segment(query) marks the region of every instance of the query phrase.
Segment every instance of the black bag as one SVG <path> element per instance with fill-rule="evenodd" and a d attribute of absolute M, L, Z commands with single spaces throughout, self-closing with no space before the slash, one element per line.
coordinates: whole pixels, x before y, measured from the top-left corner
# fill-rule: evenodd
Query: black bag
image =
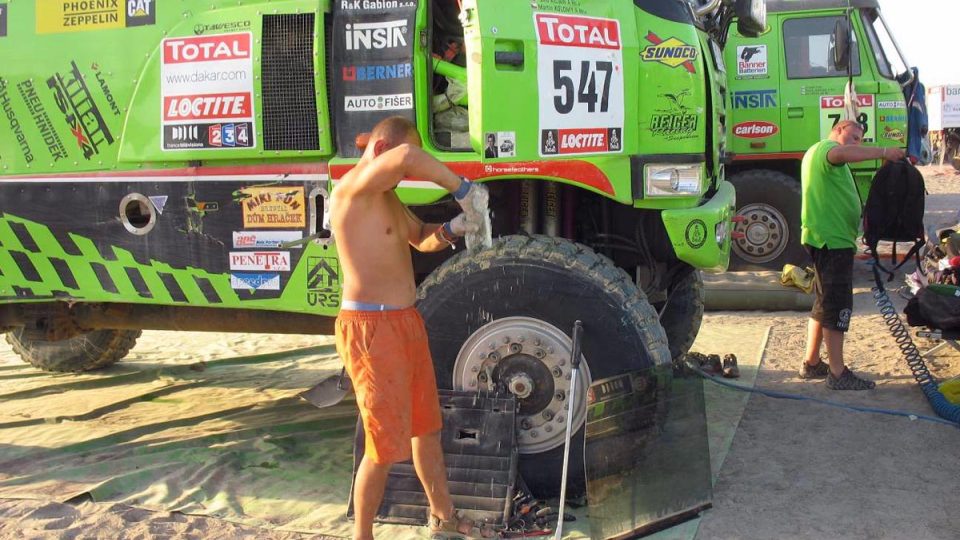
<path fill-rule="evenodd" d="M 960 330 L 960 298 L 953 296 L 947 296 L 933 292 L 925 287 L 920 289 L 914 297 L 910 299 L 904 310 L 909 326 L 926 326 L 942 330 Z"/>
<path fill-rule="evenodd" d="M 922 174 L 912 165 L 905 161 L 887 162 L 879 169 L 873 179 L 863 213 L 864 241 L 871 251 L 877 266 L 889 275 L 888 281 L 892 280 L 895 271 L 914 255 L 920 268 L 919 252 L 925 243 L 925 234 L 923 222 L 926 190 Z M 896 266 L 889 270 L 880 263 L 876 248 L 881 240 L 894 242 L 891 264 Z M 901 262 L 897 265 L 896 242 L 912 242 L 913 244 Z"/>

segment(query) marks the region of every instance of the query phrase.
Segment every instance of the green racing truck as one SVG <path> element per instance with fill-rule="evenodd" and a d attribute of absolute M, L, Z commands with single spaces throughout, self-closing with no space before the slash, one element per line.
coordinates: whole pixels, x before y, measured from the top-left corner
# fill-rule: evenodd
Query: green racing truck
<path fill-rule="evenodd" d="M 864 145 L 907 147 L 911 133 L 908 129 L 908 105 L 903 88 L 915 84 L 914 76 L 882 16 L 877 0 L 767 0 L 768 26 L 759 37 L 745 37 L 732 26 L 724 53 L 728 68 L 729 96 L 727 106 L 731 160 L 726 170 L 729 181 L 736 187 L 739 222 L 731 260 L 731 269 L 781 269 L 785 263 L 799 264 L 808 259 L 800 244 L 800 164 L 805 150 L 827 135 L 842 115 L 844 90 L 849 78 L 847 65 L 834 62 L 837 23 L 849 19 L 852 38 L 849 61 L 858 101 L 858 120 L 864 128 Z M 850 165 L 865 200 L 870 180 L 882 163 L 870 161 Z"/>
<path fill-rule="evenodd" d="M 695 5 L 676 0 L 539 0 L 532 2 L 409 0 L 211 0 L 202 3 L 141 0 L 82 0 L 67 2 L 0 2 L 0 328 L 16 353 L 39 369 L 76 372 L 109 366 L 128 353 L 143 329 L 332 334 L 339 303 L 341 274 L 335 241 L 327 228 L 329 192 L 360 155 L 354 138 L 390 114 L 415 120 L 427 150 L 457 173 L 490 186 L 495 241 L 492 247 L 415 255 L 419 309 L 426 320 L 439 386 L 461 390 L 504 381 L 521 403 L 517 436 L 525 478 L 532 488 L 556 485 L 563 442 L 563 417 L 570 378 L 568 331 L 575 319 L 585 320 L 583 383 L 647 367 L 650 392 L 697 335 L 703 310 L 701 271 L 722 272 L 729 262 L 735 190 L 724 178 L 726 80 L 721 44 L 736 13 L 744 34 L 764 28 L 762 1 L 714 0 Z M 396 192 L 423 220 L 447 220 L 457 211 L 449 196 L 426 179 L 405 179 Z M 573 426 L 583 426 L 584 408 L 578 408 Z"/>

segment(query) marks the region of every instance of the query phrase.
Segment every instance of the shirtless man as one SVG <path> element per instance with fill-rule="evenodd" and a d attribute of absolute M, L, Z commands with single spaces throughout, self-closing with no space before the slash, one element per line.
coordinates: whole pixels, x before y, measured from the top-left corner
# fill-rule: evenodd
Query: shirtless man
<path fill-rule="evenodd" d="M 393 190 L 404 177 L 430 180 L 452 193 L 465 210 L 477 214 L 470 203 L 484 188 L 462 179 L 421 149 L 421 141 L 414 125 L 402 117 L 391 117 L 376 124 L 358 164 L 341 178 L 331 196 L 331 222 L 343 274 L 343 304 L 336 323 L 337 348 L 355 387 L 365 433 L 365 453 L 358 468 L 354 493 L 355 539 L 373 539 L 372 525 L 383 496 L 390 465 L 413 457 L 415 469 L 430 502 L 430 530 L 434 538 L 469 535 L 474 524 L 455 513 L 449 493 L 440 439 L 441 419 L 437 389 L 424 323 L 414 306 L 415 286 L 410 246 L 420 251 L 438 251 L 452 246 L 456 238 L 464 235 L 475 221 L 462 214 L 444 224 L 424 224 L 402 204 Z"/>

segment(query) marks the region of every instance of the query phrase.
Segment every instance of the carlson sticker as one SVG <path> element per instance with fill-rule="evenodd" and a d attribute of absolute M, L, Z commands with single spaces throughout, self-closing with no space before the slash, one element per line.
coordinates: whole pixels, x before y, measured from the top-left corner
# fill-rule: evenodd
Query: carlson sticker
<path fill-rule="evenodd" d="M 255 147 L 253 88 L 252 34 L 248 32 L 169 38 L 162 40 L 161 80 L 162 149 L 167 150 L 187 150 L 200 149 L 217 150 Z"/>
<path fill-rule="evenodd" d="M 779 130 L 778 126 L 772 123 L 764 121 L 748 121 L 734 125 L 733 130 L 733 134 L 738 137 L 745 138 L 765 138 L 776 134 Z"/>
<path fill-rule="evenodd" d="M 540 134 L 539 152 L 541 156 L 577 154 L 620 153 L 623 148 L 624 88 L 621 34 L 619 20 L 536 12 L 534 19 L 538 45 L 539 130 Z"/>
<path fill-rule="evenodd" d="M 301 231 L 233 231 L 233 247 L 240 249 L 250 249 L 281 248 L 285 244 L 302 240 L 303 237 Z M 289 246 L 295 248 L 301 248 L 301 245 Z"/>
<path fill-rule="evenodd" d="M 277 273 L 238 273 L 231 273 L 231 288 L 235 289 L 252 290 L 271 290 L 275 291 L 280 289 L 280 275 Z"/>
<path fill-rule="evenodd" d="M 62 1 L 36 0 L 36 31 L 40 34 L 98 30 L 141 26 L 154 24 L 156 19 L 156 0 L 84 0 Z"/>
<path fill-rule="evenodd" d="M 306 226 L 304 188 L 300 186 L 272 186 L 268 187 L 249 187 L 239 190 L 236 199 L 242 208 L 243 228 L 302 228 Z"/>
<path fill-rule="evenodd" d="M 232 252 L 229 253 L 229 266 L 230 270 L 250 271 L 289 271 L 291 266 L 290 263 L 290 253 L 286 251 L 264 251 Z"/>
<path fill-rule="evenodd" d="M 307 257 L 306 299 L 309 306 L 335 308 L 340 306 L 341 271 L 338 259 L 334 257 Z"/>
<path fill-rule="evenodd" d="M 737 46 L 737 74 L 738 78 L 759 78 L 768 76 L 767 45 L 755 45 L 753 46 Z"/>
<path fill-rule="evenodd" d="M 689 45 L 674 37 L 664 40 L 650 30 L 645 39 L 653 44 L 644 48 L 641 54 L 641 59 L 645 62 L 656 62 L 673 68 L 682 67 L 691 74 L 696 72 L 695 66 L 693 62 L 698 56 L 697 48 Z"/>
<path fill-rule="evenodd" d="M 84 75 L 75 62 L 71 61 L 71 69 L 64 73 L 57 72 L 47 79 L 46 83 L 63 118 L 84 158 L 88 160 L 100 153 L 102 145 L 113 145 L 114 138 L 100 110 L 93 99 Z"/>

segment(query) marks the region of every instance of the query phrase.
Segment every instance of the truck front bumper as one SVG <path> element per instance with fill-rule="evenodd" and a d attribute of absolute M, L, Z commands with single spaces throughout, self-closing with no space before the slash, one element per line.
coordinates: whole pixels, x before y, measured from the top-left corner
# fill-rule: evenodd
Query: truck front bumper
<path fill-rule="evenodd" d="M 678 259 L 707 272 L 717 273 L 725 271 L 729 262 L 733 227 L 732 218 L 735 214 L 735 189 L 731 183 L 723 181 L 712 198 L 705 200 L 704 204 L 694 208 L 662 210 L 661 216 L 670 240 Z"/>

